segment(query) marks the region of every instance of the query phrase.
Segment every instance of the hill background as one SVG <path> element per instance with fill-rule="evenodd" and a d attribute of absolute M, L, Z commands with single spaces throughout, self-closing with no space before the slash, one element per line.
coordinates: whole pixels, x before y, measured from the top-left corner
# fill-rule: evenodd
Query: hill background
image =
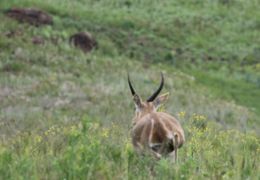
<path fill-rule="evenodd" d="M 77 0 L 73 1 L 63 0 L 14 0 L 10 1 L 4 0 L 0 2 L 0 122 L 0 176 L 4 179 L 143 179 L 151 178 L 159 179 L 179 178 L 190 179 L 195 177 L 207 179 L 259 179 L 259 158 L 260 146 L 259 142 L 260 122 L 260 21 L 259 0 L 244 1 L 240 0 L 197 1 L 191 0 L 165 1 L 131 0 L 120 1 L 114 0 Z M 163 92 L 170 92 L 169 100 L 162 109 L 178 117 L 185 130 L 187 142 L 180 152 L 180 161 L 176 166 L 165 160 L 156 162 L 148 157 L 141 158 L 136 156 L 132 148 L 129 133 L 134 107 L 127 83 L 127 72 L 129 72 L 136 90 L 145 100 L 157 87 L 160 80 L 160 72 L 164 73 L 166 82 Z M 4 11 L 12 7 L 34 7 L 48 12 L 54 19 L 53 25 L 36 27 L 25 23 L 20 23 L 6 16 Z M 98 48 L 89 53 L 85 53 L 69 44 L 69 36 L 80 31 L 90 32 L 97 41 Z M 35 45 L 32 40 L 36 37 L 43 39 L 45 43 Z M 151 173 L 150 168 L 155 168 L 156 175 Z M 11 37 L 6 34 L 14 33 Z"/>

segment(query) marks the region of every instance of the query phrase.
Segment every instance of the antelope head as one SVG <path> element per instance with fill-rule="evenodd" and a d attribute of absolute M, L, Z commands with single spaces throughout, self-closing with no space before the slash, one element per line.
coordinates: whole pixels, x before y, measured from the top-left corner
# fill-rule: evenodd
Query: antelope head
<path fill-rule="evenodd" d="M 167 156 L 174 157 L 174 160 L 177 161 L 177 149 L 181 147 L 185 140 L 184 132 L 179 122 L 172 116 L 166 113 L 162 112 L 157 112 L 157 109 L 168 99 L 169 93 L 158 96 L 163 88 L 164 82 L 164 77 L 161 72 L 161 82 L 159 88 L 145 101 L 143 101 L 133 88 L 129 75 L 128 76 L 128 82 L 133 98 L 136 110 L 135 115 L 133 119 L 133 125 L 131 134 L 132 138 L 132 142 L 135 149 L 138 153 L 148 152 L 155 156 L 158 160 L 163 156 Z"/>

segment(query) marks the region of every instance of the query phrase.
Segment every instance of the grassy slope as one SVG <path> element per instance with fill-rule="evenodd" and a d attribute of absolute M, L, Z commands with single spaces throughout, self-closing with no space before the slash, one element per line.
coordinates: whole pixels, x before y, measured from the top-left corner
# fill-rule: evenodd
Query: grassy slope
<path fill-rule="evenodd" d="M 185 117 L 180 117 L 187 134 L 187 144 L 180 153 L 181 163 L 175 167 L 172 175 L 168 161 L 160 161 L 155 167 L 158 176 L 171 177 L 192 177 L 205 178 L 216 177 L 243 178 L 250 176 L 257 179 L 257 160 L 252 157 L 259 155 L 259 140 L 256 135 L 223 130 L 227 127 L 247 131 L 251 129 L 259 130 L 259 95 L 259 22 L 258 1 L 225 1 L 229 3 L 196 1 L 180 1 L 176 2 L 166 1 L 159 3 L 147 1 L 81 1 L 48 0 L 44 1 L 1 1 L 0 6 L 3 10 L 12 6 L 36 6 L 54 14 L 54 26 L 37 28 L 15 22 L 1 14 L 0 65 L 0 109 L 1 151 L 0 166 L 1 174 L 6 178 L 11 176 L 15 179 L 32 175 L 36 178 L 58 177 L 77 178 L 81 177 L 120 178 L 141 179 L 149 176 L 150 158 L 140 160 L 134 155 L 129 142 L 128 132 L 133 107 L 125 79 L 126 71 L 130 72 L 136 88 L 144 98 L 158 85 L 159 71 L 163 71 L 166 76 L 165 91 L 170 91 L 171 96 L 166 106 L 167 110 L 176 116 L 180 111 L 185 111 Z M 70 47 L 67 41 L 70 34 L 81 30 L 87 30 L 93 33 L 99 44 L 99 49 L 87 55 Z M 35 46 L 31 42 L 32 36 L 41 36 L 46 40 L 44 45 Z M 19 31 L 18 35 L 9 39 L 3 34 L 12 30 Z M 57 39 L 58 46 L 52 42 L 53 37 Z M 231 144 L 232 139 L 238 139 Z M 11 165 L 6 167 L 7 162 Z M 197 116 L 193 114 L 204 114 Z M 119 162 L 122 166 L 118 167 Z"/>

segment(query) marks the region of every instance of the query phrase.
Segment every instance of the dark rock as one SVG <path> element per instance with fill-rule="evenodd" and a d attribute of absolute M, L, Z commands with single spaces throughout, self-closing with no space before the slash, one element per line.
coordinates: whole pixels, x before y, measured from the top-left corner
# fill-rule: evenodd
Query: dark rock
<path fill-rule="evenodd" d="M 97 48 L 97 43 L 95 39 L 94 39 L 90 33 L 86 32 L 80 32 L 78 33 L 77 33 L 71 36 L 69 39 L 70 44 L 72 44 L 76 47 L 81 49 L 85 52 L 90 52 L 92 49 Z"/>
<path fill-rule="evenodd" d="M 32 39 L 32 43 L 37 45 L 44 44 L 44 39 L 42 37 L 38 36 L 34 36 Z"/>
<path fill-rule="evenodd" d="M 21 30 L 11 30 L 9 31 L 4 33 L 5 36 L 9 38 L 12 38 L 17 36 L 21 36 L 23 34 Z"/>

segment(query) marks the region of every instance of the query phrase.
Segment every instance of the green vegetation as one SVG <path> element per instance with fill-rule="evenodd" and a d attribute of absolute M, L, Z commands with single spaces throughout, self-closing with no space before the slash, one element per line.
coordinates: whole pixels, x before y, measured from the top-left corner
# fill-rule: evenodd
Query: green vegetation
<path fill-rule="evenodd" d="M 259 1 L 225 0 L 208 1 L 202 0 L 155 1 L 123 0 L 77 0 L 73 1 L 65 0 L 1 0 L 0 5 L 0 127 L 0 179 L 181 179 L 260 179 L 260 138 L 260 20 Z M 157 162 L 149 157 L 138 157 L 133 150 L 129 134 L 134 108 L 126 80 L 127 72 L 130 72 L 134 86 L 143 98 L 147 98 L 158 85 L 161 71 L 165 74 L 166 82 L 163 92 L 170 91 L 170 98 L 163 109 L 180 119 L 185 131 L 187 141 L 180 151 L 178 164 L 171 164 L 166 158 Z M 19 23 L 1 13 L 12 6 L 19 7 L 36 7 L 51 13 L 54 18 L 54 24 L 50 26 L 33 27 L 25 23 Z M 98 49 L 86 54 L 68 44 L 69 35 L 79 31 L 88 31 L 97 39 Z M 41 37 L 45 43 L 34 45 L 32 41 L 34 37 Z M 11 31 L 13 36 L 7 36 Z"/>
<path fill-rule="evenodd" d="M 17 179 L 21 178 L 28 179 L 112 179 L 152 179 L 158 177 L 158 179 L 200 179 L 204 178 L 209 179 L 219 178 L 228 179 L 232 178 L 237 179 L 245 179 L 249 177 L 257 180 L 257 173 L 259 170 L 259 158 L 260 144 L 254 133 L 244 134 L 236 130 L 222 131 L 216 123 L 208 123 L 205 117 L 201 115 L 192 115 L 194 116 L 185 122 L 185 126 L 186 134 L 190 137 L 186 144 L 180 152 L 180 157 L 178 165 L 173 164 L 167 159 L 156 161 L 147 156 L 140 157 L 135 154 L 133 150 L 130 141 L 125 134 L 125 130 L 121 129 L 120 125 L 112 124 L 110 128 L 103 127 L 96 121 L 92 121 L 87 117 L 82 117 L 80 122 L 70 126 L 60 126 L 56 125 L 47 130 L 43 133 L 36 135 L 34 134 L 24 133 L 9 141 L 1 150 L 0 163 L 2 179 Z"/>

